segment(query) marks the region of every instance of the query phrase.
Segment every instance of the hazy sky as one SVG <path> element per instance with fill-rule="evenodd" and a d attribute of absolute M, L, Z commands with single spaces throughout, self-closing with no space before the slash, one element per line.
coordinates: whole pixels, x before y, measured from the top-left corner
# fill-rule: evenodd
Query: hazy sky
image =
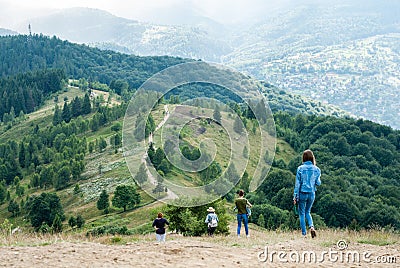
<path fill-rule="evenodd" d="M 269 10 L 296 0 L 114 0 L 110 1 L 100 0 L 66 0 L 62 1 L 50 0 L 0 0 L 0 27 L 8 28 L 29 18 L 40 16 L 58 9 L 73 7 L 88 7 L 106 10 L 118 16 L 144 21 L 154 21 L 158 19 L 169 19 L 174 20 L 171 16 L 175 16 L 181 11 L 189 11 L 193 14 L 209 17 L 221 23 L 234 23 L 252 19 L 261 16 Z"/>

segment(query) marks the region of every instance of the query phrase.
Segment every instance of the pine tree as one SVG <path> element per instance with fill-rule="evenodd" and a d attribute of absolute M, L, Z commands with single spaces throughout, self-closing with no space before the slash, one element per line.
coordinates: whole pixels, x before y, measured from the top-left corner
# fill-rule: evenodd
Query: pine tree
<path fill-rule="evenodd" d="M 58 105 L 56 103 L 55 108 L 54 114 L 53 116 L 53 120 L 52 122 L 54 126 L 55 126 L 62 122 L 62 113 Z"/>
<path fill-rule="evenodd" d="M 62 232 L 63 229 L 61 217 L 57 214 L 56 215 L 52 224 L 52 228 L 53 232 L 58 233 Z"/>
<path fill-rule="evenodd" d="M 219 105 L 216 105 L 216 106 L 213 113 L 213 118 L 216 122 L 221 123 L 221 116 L 220 109 Z"/>
<path fill-rule="evenodd" d="M 109 208 L 109 196 L 106 190 L 104 189 L 103 189 L 100 195 L 96 205 L 98 210 L 105 210 Z"/>
<path fill-rule="evenodd" d="M 30 184 L 32 188 L 33 187 L 36 188 L 40 186 L 40 178 L 39 174 L 36 173 L 35 172 L 31 178 Z"/>
<path fill-rule="evenodd" d="M 82 114 L 85 115 L 90 114 L 91 112 L 91 104 L 90 99 L 88 94 L 86 93 L 83 100 L 82 107 Z"/>
<path fill-rule="evenodd" d="M 72 118 L 71 111 L 70 107 L 67 102 L 64 102 L 64 104 L 62 112 L 62 120 L 64 120 L 67 124 L 71 119 Z"/>
<path fill-rule="evenodd" d="M 0 204 L 2 204 L 2 203 L 5 199 L 7 195 L 7 189 L 3 180 L 2 182 L 1 180 L 0 185 Z"/>
<path fill-rule="evenodd" d="M 150 134 L 154 132 L 156 128 L 154 120 L 151 114 L 149 114 L 149 115 L 146 122 L 145 131 L 145 137 L 147 138 Z"/>
<path fill-rule="evenodd" d="M 160 148 L 158 148 L 155 153 L 153 160 L 153 164 L 157 167 L 161 164 L 162 161 L 165 157 L 164 151 Z"/>
<path fill-rule="evenodd" d="M 120 133 L 116 133 L 113 137 L 113 144 L 115 148 L 120 146 L 122 143 L 122 137 Z"/>
<path fill-rule="evenodd" d="M 82 114 L 82 107 L 81 100 L 80 98 L 76 96 L 73 100 L 71 104 L 71 116 L 73 117 L 77 117 Z"/>
<path fill-rule="evenodd" d="M 102 137 L 101 136 L 99 143 L 99 151 L 101 152 L 107 147 L 107 143 L 106 140 Z"/>
<path fill-rule="evenodd" d="M 11 212 L 13 217 L 17 215 L 20 211 L 20 207 L 19 207 L 18 203 L 13 200 L 10 200 L 9 202 L 8 211 Z"/>
<path fill-rule="evenodd" d="M 134 178 L 139 184 L 141 184 L 147 181 L 148 177 L 146 170 L 145 164 L 143 162 L 140 166 L 138 171 Z"/>
<path fill-rule="evenodd" d="M 69 166 L 64 166 L 58 171 L 55 183 L 55 187 L 57 191 L 58 190 L 65 188 L 69 184 L 71 177 L 71 170 Z"/>
<path fill-rule="evenodd" d="M 18 157 L 19 163 L 22 168 L 25 167 L 25 157 L 26 155 L 24 142 L 21 142 L 20 146 L 19 155 Z"/>
<path fill-rule="evenodd" d="M 239 116 L 236 116 L 234 121 L 234 125 L 233 128 L 236 133 L 241 134 L 243 131 L 243 123 Z"/>
<path fill-rule="evenodd" d="M 135 187 L 134 186 L 126 185 L 120 185 L 116 187 L 112 201 L 113 206 L 121 208 L 123 208 L 125 213 L 128 206 L 135 206 L 135 205 L 140 203 L 140 196 L 137 192 Z"/>
<path fill-rule="evenodd" d="M 77 225 L 77 221 L 75 217 L 74 216 L 70 216 L 69 220 L 68 221 L 68 225 L 72 228 Z"/>
<path fill-rule="evenodd" d="M 247 154 L 249 154 L 247 146 L 246 145 L 243 149 L 243 152 L 242 153 L 243 157 L 247 159 L 249 155 Z"/>
<path fill-rule="evenodd" d="M 264 215 L 262 214 L 260 214 L 258 219 L 257 221 L 257 225 L 261 227 L 265 228 L 265 222 Z"/>
<path fill-rule="evenodd" d="M 255 111 L 254 111 L 260 124 L 265 124 L 267 120 L 267 111 L 266 109 L 264 100 L 260 100 L 262 101 L 258 102 L 255 108 Z"/>
<path fill-rule="evenodd" d="M 79 214 L 76 219 L 76 222 L 77 228 L 81 228 L 85 225 L 85 221 L 83 217 L 81 217 L 83 216 Z"/>
<path fill-rule="evenodd" d="M 80 188 L 78 182 L 77 184 L 75 184 L 73 192 L 75 196 L 76 195 L 80 192 Z"/>
<path fill-rule="evenodd" d="M 158 182 L 156 186 L 152 191 L 152 193 L 157 194 L 159 197 L 161 193 L 164 192 L 164 187 L 162 183 L 160 182 Z"/>

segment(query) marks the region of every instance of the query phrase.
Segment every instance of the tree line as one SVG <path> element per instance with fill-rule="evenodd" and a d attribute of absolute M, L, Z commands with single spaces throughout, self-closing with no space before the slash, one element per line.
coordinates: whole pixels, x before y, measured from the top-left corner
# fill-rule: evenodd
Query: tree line
<path fill-rule="evenodd" d="M 400 131 L 362 119 L 308 116 L 299 114 L 295 116 L 283 112 L 275 113 L 275 119 L 278 137 L 288 142 L 296 151 L 298 156 L 287 162 L 280 159 L 275 159 L 271 170 L 263 183 L 255 193 L 250 193 L 248 197 L 255 206 L 251 221 L 255 223 L 261 222 L 263 226 L 272 229 L 286 227 L 297 227 L 296 220 L 291 212 L 295 172 L 297 168 L 301 163 L 301 152 L 309 147 L 316 156 L 317 164 L 322 170 L 322 184 L 318 189 L 313 210 L 316 214 L 317 225 L 342 228 L 346 227 L 355 229 L 364 228 L 371 228 L 375 226 L 400 228 Z"/>
<path fill-rule="evenodd" d="M 6 123 L 12 121 L 16 116 L 33 112 L 38 107 L 43 104 L 44 100 L 50 96 L 51 94 L 62 90 L 66 77 L 64 71 L 59 69 L 50 69 L 48 70 L 43 70 L 32 72 L 24 73 L 12 76 L 0 78 L 0 101 L 2 104 L 0 107 L 0 119 Z"/>
<path fill-rule="evenodd" d="M 107 50 L 105 51 L 84 45 L 75 44 L 67 41 L 63 41 L 55 37 L 50 38 L 42 35 L 35 34 L 31 36 L 22 35 L 8 36 L 0 36 L 0 77 L 19 74 L 35 70 L 41 70 L 53 68 L 63 70 L 68 78 L 78 79 L 85 78 L 90 82 L 95 82 L 95 81 L 109 85 L 115 80 L 121 79 L 127 82 L 130 90 L 139 88 L 142 83 L 147 80 L 150 76 L 167 67 L 189 61 L 184 59 L 165 56 L 143 57 L 123 54 Z"/>

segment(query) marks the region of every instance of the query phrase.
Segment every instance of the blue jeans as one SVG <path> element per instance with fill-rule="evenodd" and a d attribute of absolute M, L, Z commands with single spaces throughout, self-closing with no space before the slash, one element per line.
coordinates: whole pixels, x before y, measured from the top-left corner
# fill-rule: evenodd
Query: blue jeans
<path fill-rule="evenodd" d="M 157 242 L 165 242 L 165 240 L 166 234 L 156 234 L 156 238 Z"/>
<path fill-rule="evenodd" d="M 243 219 L 246 235 L 248 235 L 248 219 L 247 214 L 237 214 L 237 219 L 238 225 L 237 230 L 237 234 L 240 235 L 241 225 Z"/>
<path fill-rule="evenodd" d="M 310 228 L 314 226 L 313 223 L 312 217 L 310 213 L 312 205 L 313 205 L 315 198 L 315 192 L 305 193 L 300 192 L 299 197 L 298 206 L 300 222 L 300 226 L 302 231 L 302 235 L 306 235 L 306 225 L 305 221 L 306 219 Z"/>

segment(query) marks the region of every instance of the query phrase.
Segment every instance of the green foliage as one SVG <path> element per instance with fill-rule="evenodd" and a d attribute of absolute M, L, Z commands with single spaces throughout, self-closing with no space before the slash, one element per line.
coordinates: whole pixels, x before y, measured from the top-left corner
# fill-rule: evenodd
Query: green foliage
<path fill-rule="evenodd" d="M 43 104 L 44 100 L 53 93 L 61 90 L 63 84 L 62 80 L 66 79 L 65 72 L 59 69 L 55 70 L 47 69 L 49 70 L 31 72 L 17 75 L 5 78 L 0 78 L 0 101 L 2 104 L 0 107 L 0 118 L 3 118 L 3 122 L 7 123 L 9 122 L 13 122 L 15 118 L 15 114 L 20 114 L 21 110 L 25 114 L 33 112 L 39 105 Z"/>
<path fill-rule="evenodd" d="M 129 205 L 133 207 L 140 203 L 141 198 L 139 194 L 137 192 L 135 187 L 130 185 L 120 185 L 116 187 L 112 201 L 113 206 L 120 208 L 124 208 L 124 213 Z"/>
<path fill-rule="evenodd" d="M 162 161 L 163 160 L 165 159 L 165 155 L 163 150 L 161 148 L 157 148 L 157 150 L 155 152 L 154 157 L 152 161 L 152 163 L 156 166 L 154 167 L 158 168 Z"/>
<path fill-rule="evenodd" d="M 207 210 L 209 206 L 213 206 L 219 219 L 219 222 L 216 230 L 216 234 L 229 234 L 229 225 L 228 227 L 229 217 L 224 206 L 225 202 L 220 200 L 206 205 L 195 207 L 187 207 L 167 205 L 165 209 L 165 217 L 169 220 L 171 229 L 175 229 L 184 235 L 189 236 L 200 236 L 207 233 L 207 224 L 205 224 L 205 220 L 208 213 Z"/>
<path fill-rule="evenodd" d="M 96 204 L 97 208 L 97 209 L 101 210 L 105 210 L 109 208 L 110 204 L 109 203 L 109 196 L 106 190 L 104 189 L 103 189 Z"/>
<path fill-rule="evenodd" d="M 7 195 L 7 189 L 5 185 L 4 181 L 0 181 L 0 203 L 1 205 L 4 201 Z"/>
<path fill-rule="evenodd" d="M 62 222 L 65 218 L 63 209 L 61 204 L 60 199 L 55 193 L 43 193 L 38 196 L 30 196 L 25 205 L 31 225 L 37 229 L 44 223 L 45 223 L 51 227 L 57 214 Z"/>
<path fill-rule="evenodd" d="M 78 183 L 76 184 L 75 184 L 73 192 L 75 196 L 76 195 L 79 194 L 81 191 Z"/>
<path fill-rule="evenodd" d="M 213 181 L 221 175 L 222 171 L 222 169 L 220 165 L 215 161 L 213 161 L 207 168 L 199 172 L 199 173 L 204 185 L 206 185 Z"/>
<path fill-rule="evenodd" d="M 86 236 L 98 236 L 111 234 L 112 235 L 118 234 L 121 235 L 129 235 L 132 233 L 131 232 L 126 226 L 106 225 L 105 226 L 101 226 L 94 228 L 90 230 L 86 233 Z"/>
<path fill-rule="evenodd" d="M 146 180 L 147 182 L 148 176 L 146 171 L 146 167 L 144 163 L 143 162 L 140 166 L 138 171 L 134 178 L 139 184 L 141 184 L 145 182 Z"/>
<path fill-rule="evenodd" d="M 221 106 L 217 105 L 216 106 L 213 113 L 213 119 L 217 122 L 221 123 L 221 118 L 220 107 Z"/>
<path fill-rule="evenodd" d="M 20 208 L 19 204 L 15 201 L 14 200 L 10 200 L 9 203 L 8 207 L 8 211 L 11 212 L 13 217 L 14 217 L 19 214 L 20 210 Z"/>
<path fill-rule="evenodd" d="M 265 222 L 264 215 L 262 214 L 260 214 L 257 221 L 257 225 L 261 227 L 265 228 Z"/>
<path fill-rule="evenodd" d="M 298 115 L 294 117 L 286 113 L 275 113 L 275 120 L 277 128 L 277 135 L 290 144 L 299 153 L 287 165 L 281 164 L 279 159 L 273 161 L 273 168 L 255 194 L 250 195 L 249 200 L 254 204 L 261 205 L 265 204 L 272 205 L 285 211 L 290 211 L 296 170 L 301 163 L 301 154 L 304 149 L 310 148 L 316 156 L 317 164 L 322 170 L 322 185 L 318 189 L 313 209 L 318 220 L 332 227 L 370 228 L 377 225 L 384 226 L 390 225 L 398 230 L 400 217 L 397 211 L 400 204 L 399 199 L 400 186 L 399 182 L 400 166 L 400 131 L 367 121 L 344 118 L 322 117 Z M 276 228 L 280 226 L 275 220 L 275 216 L 269 219 L 269 215 L 264 214 L 267 227 Z"/>
<path fill-rule="evenodd" d="M 45 233 L 49 233 L 51 231 L 51 227 L 46 223 L 43 223 L 38 229 L 37 231 L 40 233 L 45 234 Z"/>
<path fill-rule="evenodd" d="M 62 189 L 68 186 L 71 178 L 71 170 L 69 166 L 63 166 L 57 173 L 57 175 L 55 179 L 54 185 L 57 191 L 58 190 Z"/>
<path fill-rule="evenodd" d="M 56 233 L 58 233 L 62 232 L 63 229 L 61 217 L 57 214 L 56 214 L 52 224 L 52 231 Z"/>
<path fill-rule="evenodd" d="M 60 68 L 64 69 L 67 77 L 73 77 L 77 79 L 84 77 L 95 77 L 98 82 L 111 86 L 112 81 L 119 80 L 127 81 L 130 90 L 139 88 L 142 83 L 152 75 L 167 67 L 188 61 L 187 60 L 165 56 L 159 57 L 141 57 L 109 51 L 104 51 L 84 45 L 79 45 L 57 39 L 56 37 L 51 38 L 40 35 L 32 35 L 30 41 L 30 46 L 26 45 L 26 36 L 22 35 L 14 36 L 0 37 L 0 61 L 4 64 L 0 66 L 0 73 L 4 76 L 40 69 Z M 117 86 L 112 85 L 115 91 Z M 29 55 L 35 55 L 33 58 Z"/>
<path fill-rule="evenodd" d="M 75 217 L 74 216 L 70 216 L 69 220 L 68 221 L 68 225 L 72 228 L 73 228 L 77 225 L 77 221 Z"/>
<path fill-rule="evenodd" d="M 158 167 L 158 170 L 161 170 L 165 175 L 169 173 L 171 169 L 171 167 L 169 162 L 166 158 L 164 159 L 163 159 Z"/>
<path fill-rule="evenodd" d="M 15 190 L 18 197 L 20 197 L 24 195 L 25 191 L 25 187 L 21 185 L 18 183 L 16 186 L 16 190 Z"/>
<path fill-rule="evenodd" d="M 76 219 L 76 224 L 77 228 L 82 228 L 85 224 L 85 219 L 82 217 L 83 216 L 79 214 Z"/>
<path fill-rule="evenodd" d="M 268 229 L 273 230 L 280 228 L 283 228 L 284 226 L 289 227 L 287 224 L 289 221 L 289 212 L 285 210 L 282 210 L 271 205 L 267 204 L 260 205 L 256 204 L 258 205 L 253 205 L 252 210 L 252 216 L 250 220 L 252 222 L 258 223 L 261 214 L 265 220 L 264 221 L 266 225 L 264 226 Z"/>

